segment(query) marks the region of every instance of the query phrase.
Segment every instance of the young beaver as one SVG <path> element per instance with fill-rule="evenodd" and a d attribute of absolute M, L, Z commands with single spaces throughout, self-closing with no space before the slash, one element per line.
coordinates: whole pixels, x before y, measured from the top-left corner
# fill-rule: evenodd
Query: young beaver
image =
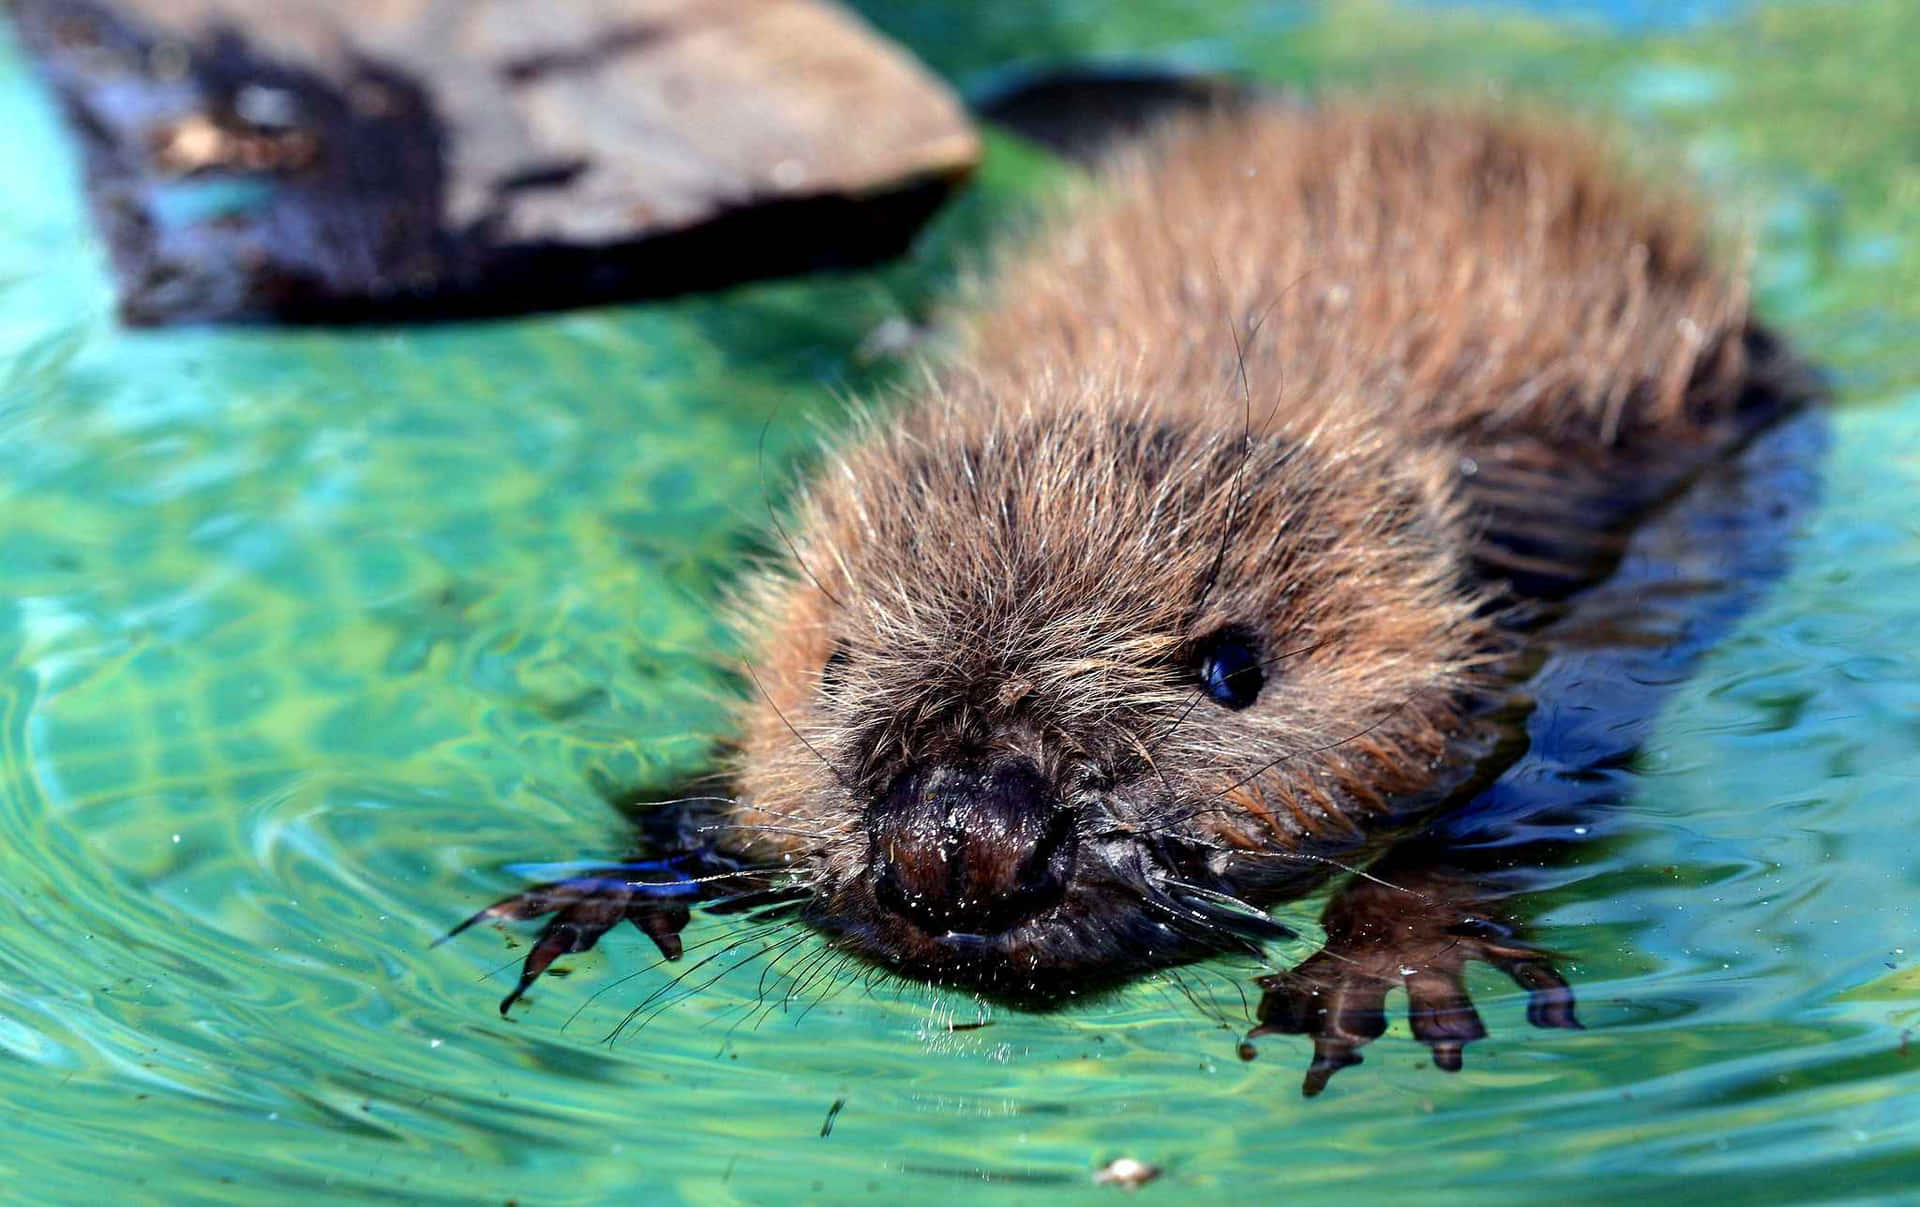
<path fill-rule="evenodd" d="M 1441 106 L 1351 100 L 1187 118 L 1111 158 L 1090 197 L 1004 257 L 965 331 L 965 350 L 910 407 L 860 430 L 819 470 L 784 537 L 790 557 L 752 578 L 741 609 L 752 683 L 717 817 L 718 848 L 528 891 L 469 920 L 556 915 L 504 1007 L 551 961 L 629 916 L 676 957 L 690 899 L 734 893 L 737 906 L 782 902 L 841 949 L 895 972 L 1040 1006 L 1284 932 L 1261 909 L 1310 889 L 1334 855 L 1455 791 L 1495 759 L 1481 719 L 1490 690 L 1521 675 L 1519 603 L 1565 596 L 1609 569 L 1621 525 L 1793 401 L 1786 358 L 1751 322 L 1742 275 L 1714 260 L 1705 223 L 1681 198 L 1627 175 L 1593 137 L 1545 119 Z M 1550 969 L 1491 945 L 1533 989 L 1565 989 Z M 746 868 L 782 867 L 742 895 Z"/>

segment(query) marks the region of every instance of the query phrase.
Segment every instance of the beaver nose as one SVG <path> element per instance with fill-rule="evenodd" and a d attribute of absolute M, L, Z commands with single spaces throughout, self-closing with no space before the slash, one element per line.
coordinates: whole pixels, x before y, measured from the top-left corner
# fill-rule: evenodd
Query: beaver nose
<path fill-rule="evenodd" d="M 1061 805 L 1038 768 L 1028 759 L 1017 757 L 991 761 L 931 765 L 898 776 L 870 816 L 870 862 L 880 903 L 934 935 L 1000 933 L 1061 900 L 1073 869 L 1076 844 L 1072 813 Z"/>

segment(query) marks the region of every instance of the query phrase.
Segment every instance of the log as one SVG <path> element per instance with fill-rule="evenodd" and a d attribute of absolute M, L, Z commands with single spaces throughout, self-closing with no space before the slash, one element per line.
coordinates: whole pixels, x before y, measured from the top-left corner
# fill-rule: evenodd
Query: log
<path fill-rule="evenodd" d="M 21 37 L 61 98 L 85 149 L 87 185 L 118 272 L 123 318 L 137 324 L 214 320 L 379 321 L 494 315 L 677 293 L 787 273 L 864 264 L 897 253 L 978 161 L 979 142 L 955 97 L 905 53 L 828 0 L 11 0 Z"/>

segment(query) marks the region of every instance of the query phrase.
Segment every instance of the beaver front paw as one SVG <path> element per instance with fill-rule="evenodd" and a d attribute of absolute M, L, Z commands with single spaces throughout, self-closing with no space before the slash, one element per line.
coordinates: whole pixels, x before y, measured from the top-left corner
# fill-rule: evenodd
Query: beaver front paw
<path fill-rule="evenodd" d="M 598 869 L 594 872 L 532 886 L 474 914 L 435 942 L 435 947 L 484 920 L 529 920 L 552 914 L 524 962 L 518 982 L 499 1004 L 503 1016 L 558 956 L 590 950 L 604 934 L 626 919 L 647 934 L 667 960 L 679 960 L 683 951 L 680 933 L 691 919 L 687 900 L 698 895 L 698 885 L 685 878 L 665 880 L 639 878 L 670 870 L 665 862 L 650 861 Z"/>
<path fill-rule="evenodd" d="M 1570 986 L 1542 953 L 1516 940 L 1508 931 L 1482 918 L 1446 916 L 1444 911 L 1372 924 L 1329 925 L 1327 945 L 1293 970 L 1260 978 L 1259 1022 L 1242 1045 L 1242 1056 L 1253 1056 L 1252 1039 L 1271 1034 L 1311 1035 L 1315 1053 L 1303 1082 L 1303 1096 L 1317 1096 L 1336 1071 L 1361 1062 L 1358 1050 L 1385 1032 L 1384 998 L 1392 988 L 1404 987 L 1413 1035 L 1432 1050 L 1435 1066 L 1450 1072 L 1461 1068 L 1464 1045 L 1488 1034 L 1464 987 L 1465 963 L 1477 959 L 1501 969 L 1529 993 L 1528 1020 L 1539 1028 L 1580 1029 Z"/>

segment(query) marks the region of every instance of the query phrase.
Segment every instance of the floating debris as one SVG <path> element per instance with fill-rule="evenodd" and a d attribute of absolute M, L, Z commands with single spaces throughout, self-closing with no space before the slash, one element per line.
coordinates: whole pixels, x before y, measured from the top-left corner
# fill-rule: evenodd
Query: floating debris
<path fill-rule="evenodd" d="M 823 1138 L 830 1136 L 837 1116 L 846 1104 L 846 1099 L 842 1097 L 834 1100 L 829 1109 L 822 1124 L 819 1135 Z"/>
<path fill-rule="evenodd" d="M 1095 1174 L 1093 1179 L 1096 1184 L 1123 1186 L 1131 1191 L 1159 1177 L 1162 1171 L 1159 1167 L 1130 1157 L 1121 1157 L 1110 1162 Z"/>

